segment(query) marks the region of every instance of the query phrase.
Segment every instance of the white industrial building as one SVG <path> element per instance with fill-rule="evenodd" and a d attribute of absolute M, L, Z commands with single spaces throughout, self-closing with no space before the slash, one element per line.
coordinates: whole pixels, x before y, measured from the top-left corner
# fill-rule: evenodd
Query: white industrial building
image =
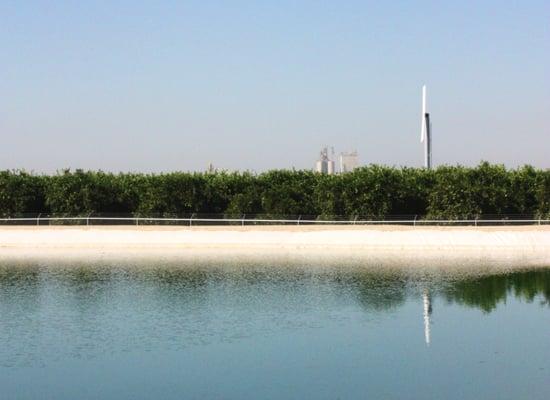
<path fill-rule="evenodd" d="M 338 166 L 339 170 L 337 172 L 335 161 L 334 151 L 333 147 L 329 153 L 328 147 L 324 147 L 321 151 L 315 167 L 316 172 L 326 174 L 330 174 L 350 172 L 359 167 L 358 155 L 357 151 L 345 152 L 340 153 L 338 160 Z"/>
<path fill-rule="evenodd" d="M 359 166 L 358 155 L 357 150 L 352 152 L 343 152 L 340 154 L 339 161 L 340 173 L 351 172 Z"/>
<path fill-rule="evenodd" d="M 319 173 L 330 174 L 334 174 L 335 172 L 335 165 L 334 161 L 329 158 L 328 147 L 324 147 L 320 153 L 320 154 L 319 158 L 316 163 L 316 171 Z M 331 152 L 334 153 L 334 151 Z"/>

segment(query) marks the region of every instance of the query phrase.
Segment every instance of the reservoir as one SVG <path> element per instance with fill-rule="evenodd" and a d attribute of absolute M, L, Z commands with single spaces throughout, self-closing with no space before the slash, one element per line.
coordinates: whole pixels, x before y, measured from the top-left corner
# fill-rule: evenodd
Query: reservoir
<path fill-rule="evenodd" d="M 182 399 L 362 399 L 367 398 L 480 399 L 548 399 L 550 395 L 550 268 L 502 273 L 444 272 L 440 270 L 370 270 L 335 263 L 331 265 L 239 263 L 215 263 L 153 262 L 137 265 L 104 261 L 96 263 L 4 262 L 0 268 L 0 399 Z"/>

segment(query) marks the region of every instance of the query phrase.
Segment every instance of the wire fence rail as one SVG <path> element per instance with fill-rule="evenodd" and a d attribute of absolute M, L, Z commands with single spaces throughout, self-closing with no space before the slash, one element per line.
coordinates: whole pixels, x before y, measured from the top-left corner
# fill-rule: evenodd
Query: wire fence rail
<path fill-rule="evenodd" d="M 0 225 L 84 225 L 88 226 L 95 225 L 171 225 L 194 226 L 217 225 L 239 225 L 243 226 L 258 225 L 385 225 L 436 226 L 441 225 L 472 226 L 525 225 L 550 225 L 550 219 L 540 218 L 530 215 L 484 216 L 462 219 L 429 219 L 414 215 L 394 216 L 389 216 L 382 218 L 373 218 L 357 216 L 351 217 L 336 216 L 332 217 L 304 215 L 292 216 L 272 216 L 268 217 L 255 215 L 208 215 L 192 214 L 182 217 L 150 216 L 115 216 L 95 215 L 91 213 L 84 216 L 58 216 L 44 215 L 8 217 L 0 218 Z"/>

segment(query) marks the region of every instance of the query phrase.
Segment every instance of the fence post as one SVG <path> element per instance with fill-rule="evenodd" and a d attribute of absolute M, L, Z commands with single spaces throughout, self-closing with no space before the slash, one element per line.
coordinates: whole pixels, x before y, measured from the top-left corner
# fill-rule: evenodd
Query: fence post
<path fill-rule="evenodd" d="M 40 224 L 40 219 L 41 213 L 39 213 L 37 217 L 37 226 L 41 225 Z"/>
<path fill-rule="evenodd" d="M 140 225 L 139 224 L 139 216 L 136 216 L 135 219 L 136 226 Z"/>
<path fill-rule="evenodd" d="M 242 226 L 244 226 L 244 223 L 246 214 L 243 214 L 242 219 Z"/>
<path fill-rule="evenodd" d="M 353 225 L 356 225 L 356 222 L 358 218 L 357 214 L 354 218 Z"/>
<path fill-rule="evenodd" d="M 189 225 L 191 228 L 192 224 L 192 220 L 194 215 L 194 213 L 192 213 L 189 220 Z"/>
<path fill-rule="evenodd" d="M 417 215 L 414 216 L 413 226 L 416 226 L 416 223 Z"/>
<path fill-rule="evenodd" d="M 475 220 L 475 225 L 477 228 L 477 222 L 478 218 L 476 215 Z"/>
<path fill-rule="evenodd" d="M 90 216 L 94 213 L 92 212 L 90 213 L 89 213 L 86 219 L 86 225 L 89 226 L 89 220 Z"/>
<path fill-rule="evenodd" d="M 300 225 L 301 215 L 299 215 L 299 217 L 297 221 L 297 225 Z"/>

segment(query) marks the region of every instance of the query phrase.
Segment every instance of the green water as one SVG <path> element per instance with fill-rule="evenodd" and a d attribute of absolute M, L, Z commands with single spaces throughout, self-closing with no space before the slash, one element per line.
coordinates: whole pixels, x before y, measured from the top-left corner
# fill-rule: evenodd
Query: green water
<path fill-rule="evenodd" d="M 347 272 L 345 267 L 326 268 L 267 266 L 224 266 L 194 267 L 186 265 L 136 267 L 96 266 L 0 266 L 0 399 L 366 399 L 550 399 L 550 270 L 493 276 L 408 275 L 387 273 Z"/>

